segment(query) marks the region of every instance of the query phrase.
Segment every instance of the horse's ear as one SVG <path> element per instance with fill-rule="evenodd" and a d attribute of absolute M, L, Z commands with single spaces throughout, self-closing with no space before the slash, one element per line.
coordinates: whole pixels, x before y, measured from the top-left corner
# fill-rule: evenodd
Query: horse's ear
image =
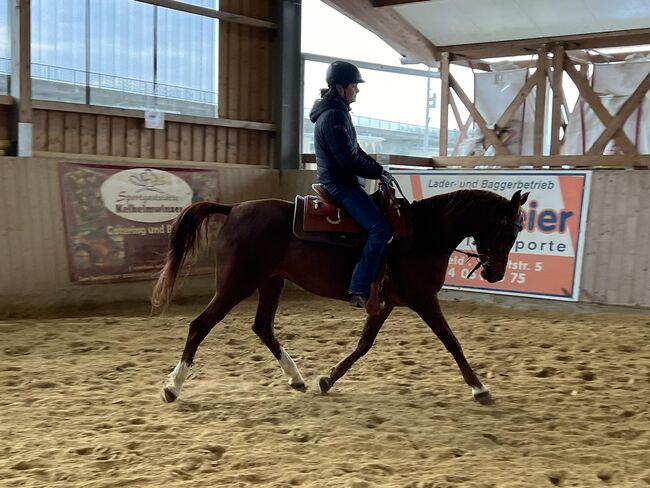
<path fill-rule="evenodd" d="M 516 207 L 520 207 L 521 191 L 519 190 L 517 190 L 513 195 L 511 199 L 511 204 Z"/>
<path fill-rule="evenodd" d="M 520 206 L 523 206 L 526 202 L 527 201 L 530 194 L 530 192 L 527 192 L 522 195 L 521 194 L 520 201 Z"/>

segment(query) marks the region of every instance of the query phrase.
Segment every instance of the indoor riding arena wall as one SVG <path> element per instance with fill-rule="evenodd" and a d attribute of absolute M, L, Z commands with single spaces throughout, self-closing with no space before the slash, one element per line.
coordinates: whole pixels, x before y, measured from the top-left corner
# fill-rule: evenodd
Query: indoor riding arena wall
<path fill-rule="evenodd" d="M 59 160 L 47 158 L 7 158 L 0 159 L 0 307 L 24 306 L 76 305 L 86 303 L 108 303 L 121 300 L 145 300 L 148 296 L 153 282 L 149 281 L 95 285 L 76 285 L 70 281 L 59 176 Z M 650 232 L 650 171 L 597 170 L 593 173 L 581 283 L 580 302 L 650 307 L 650 248 L 647 244 Z M 216 168 L 220 199 L 227 203 L 259 198 L 281 198 L 293 201 L 295 194 L 311 193 L 310 186 L 316 179 L 313 171 L 283 171 L 238 165 L 206 165 L 177 161 L 160 161 L 155 164 L 160 167 Z M 213 276 L 187 278 L 179 291 L 180 295 L 211 294 Z M 120 165 L 127 164 L 110 161 L 105 164 Z"/>

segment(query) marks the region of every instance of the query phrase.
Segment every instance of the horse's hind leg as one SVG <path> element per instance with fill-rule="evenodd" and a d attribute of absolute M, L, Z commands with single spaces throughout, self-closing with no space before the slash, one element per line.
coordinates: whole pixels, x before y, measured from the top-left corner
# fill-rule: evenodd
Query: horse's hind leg
<path fill-rule="evenodd" d="M 253 328 L 253 330 L 256 334 L 267 347 L 278 361 L 283 370 L 289 377 L 288 383 L 293 388 L 303 391 L 305 388 L 304 380 L 294 361 L 280 344 L 275 336 L 273 323 L 275 315 L 284 284 L 283 278 L 279 276 L 274 276 L 265 281 L 258 289 L 259 293 L 259 301 Z"/>
<path fill-rule="evenodd" d="M 176 400 L 180 393 L 183 384 L 186 379 L 198 347 L 215 325 L 221 321 L 230 311 L 238 303 L 252 293 L 252 289 L 250 292 L 232 293 L 217 293 L 205 309 L 190 323 L 189 330 L 181 360 L 165 380 L 162 392 L 162 397 L 165 402 L 172 402 Z"/>

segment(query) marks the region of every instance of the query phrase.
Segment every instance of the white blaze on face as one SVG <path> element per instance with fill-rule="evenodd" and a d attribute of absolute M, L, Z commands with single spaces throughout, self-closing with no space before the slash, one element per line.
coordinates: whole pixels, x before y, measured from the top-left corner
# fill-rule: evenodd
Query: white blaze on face
<path fill-rule="evenodd" d="M 281 348 L 281 354 L 279 362 L 283 370 L 290 378 L 289 383 L 293 385 L 298 384 L 304 384 L 304 380 L 295 363 L 293 360 L 283 348 Z"/>

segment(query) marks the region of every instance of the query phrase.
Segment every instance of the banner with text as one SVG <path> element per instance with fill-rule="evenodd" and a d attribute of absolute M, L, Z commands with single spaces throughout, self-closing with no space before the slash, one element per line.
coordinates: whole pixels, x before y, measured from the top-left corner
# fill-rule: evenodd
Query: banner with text
<path fill-rule="evenodd" d="M 511 251 L 506 275 L 501 282 L 491 284 L 481 278 L 479 273 L 468 276 L 476 261 L 456 252 L 452 254 L 447 271 L 445 286 L 450 288 L 576 301 L 578 299 L 591 173 L 586 171 L 501 171 L 437 170 L 425 172 L 403 171 L 394 168 L 393 173 L 409 199 L 418 200 L 440 194 L 465 189 L 476 189 L 492 191 L 509 199 L 515 191 L 530 192 L 529 200 L 523 207 L 526 217 L 524 229 L 519 235 Z M 473 251 L 473 239 L 469 236 L 458 248 L 465 251 Z"/>
<path fill-rule="evenodd" d="M 215 171 L 195 169 L 169 169 L 65 163 L 60 163 L 60 176 L 71 277 L 73 282 L 109 282 L 152 278 L 161 266 L 167 251 L 168 241 L 173 221 L 183 209 L 195 201 L 216 199 L 217 180 Z M 209 254 L 205 253 L 197 259 L 192 269 L 194 273 L 211 271 Z"/>

